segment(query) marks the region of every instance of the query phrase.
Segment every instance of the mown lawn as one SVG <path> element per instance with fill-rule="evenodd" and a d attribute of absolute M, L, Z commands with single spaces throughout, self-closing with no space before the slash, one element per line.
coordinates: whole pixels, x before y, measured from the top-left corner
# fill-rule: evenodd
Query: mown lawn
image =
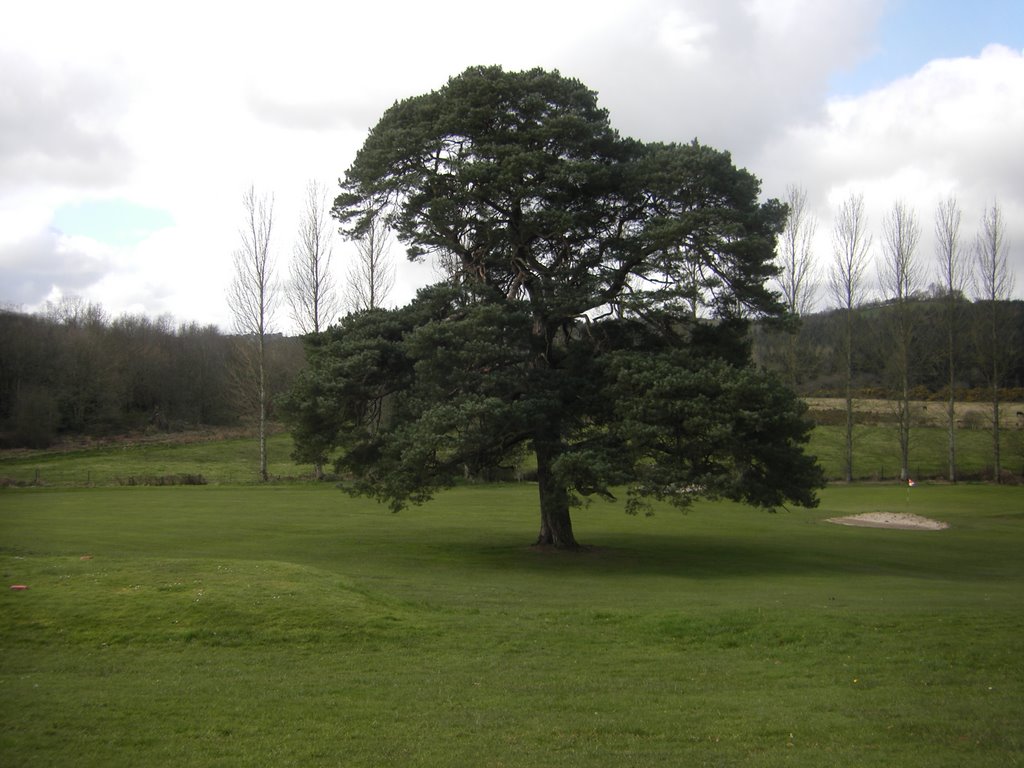
<path fill-rule="evenodd" d="M 170 435 L 166 439 L 63 450 L 29 451 L 7 451 L 0 453 L 0 486 L 12 484 L 75 487 L 201 483 L 208 484 L 249 484 L 258 482 L 258 445 L 254 437 L 189 441 Z M 855 433 L 854 479 L 891 479 L 900 476 L 898 433 L 893 425 L 857 425 Z M 911 477 L 940 478 L 948 476 L 947 432 L 943 427 L 917 426 L 911 432 Z M 961 428 L 958 432 L 958 464 L 962 478 L 974 479 L 991 476 L 992 440 L 990 430 Z M 841 426 L 819 425 L 813 431 L 807 451 L 816 457 L 830 480 L 843 478 L 842 447 L 846 430 Z M 269 473 L 273 482 L 292 482 L 312 479 L 312 466 L 295 464 L 291 459 L 292 439 L 286 432 L 272 435 L 268 440 Z M 1004 469 L 1024 477 L 1024 429 L 1017 429 L 1015 421 L 1002 432 L 1002 464 Z M 526 458 L 523 469 L 533 470 L 532 456 Z"/>
<path fill-rule="evenodd" d="M 0 484 L 57 486 L 72 487 L 201 483 L 208 484 L 248 484 L 258 482 L 258 445 L 255 438 L 214 439 L 187 443 L 170 436 L 166 440 L 64 450 L 32 451 L 7 451 L 0 454 Z M 854 479 L 891 479 L 899 476 L 899 449 L 896 429 L 892 426 L 857 426 L 855 434 Z M 911 475 L 916 478 L 940 478 L 948 476 L 947 433 L 942 427 L 920 426 L 911 431 Z M 958 463 L 962 477 L 973 479 L 991 477 L 992 439 L 990 431 L 979 429 L 958 430 Z M 814 429 L 807 451 L 816 457 L 830 480 L 843 477 L 842 450 L 844 427 L 820 425 Z M 295 464 L 290 457 L 293 447 L 290 435 L 281 433 L 271 436 L 268 443 L 269 473 L 274 483 L 312 479 L 312 466 Z M 1024 476 L 1024 430 L 1012 426 L 1002 431 L 1002 468 Z M 527 457 L 523 467 L 528 471 L 534 467 L 532 457 Z"/>
<path fill-rule="evenodd" d="M 892 426 L 856 426 L 854 434 L 854 479 L 892 479 L 900 476 L 900 455 L 897 430 Z M 916 478 L 948 478 L 948 432 L 942 427 L 914 427 L 910 434 L 910 474 Z M 991 478 L 993 443 L 991 432 L 983 429 L 962 429 L 957 432 L 958 471 L 962 478 Z M 821 425 L 813 430 L 808 452 L 816 456 L 830 479 L 843 478 L 843 445 L 845 438 L 845 427 Z M 1002 430 L 1001 445 L 1002 468 L 1020 476 L 1024 475 L 1024 430 L 1013 427 Z"/>
<path fill-rule="evenodd" d="M 576 511 L 577 536 L 593 548 L 581 553 L 540 552 L 528 546 L 535 527 L 535 486 L 523 485 L 463 487 L 397 516 L 323 486 L 60 489 L 8 489 L 0 492 L 0 564 L 6 582 L 0 616 L 0 765 L 35 766 L 336 766 L 680 766 L 1008 766 L 1024 764 L 1024 669 L 1018 653 L 1024 618 L 1024 491 L 993 486 L 869 486 L 827 489 L 821 508 L 769 514 L 729 504 L 702 504 L 685 514 L 662 508 L 654 518 L 628 518 L 617 505 L 598 504 Z M 835 527 L 825 517 L 879 509 L 931 515 L 952 525 L 941 533 Z"/>

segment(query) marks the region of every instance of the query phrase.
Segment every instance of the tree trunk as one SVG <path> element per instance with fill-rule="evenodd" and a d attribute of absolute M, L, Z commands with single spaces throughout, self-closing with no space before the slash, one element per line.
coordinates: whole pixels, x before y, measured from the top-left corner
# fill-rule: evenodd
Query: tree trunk
<path fill-rule="evenodd" d="M 993 295 L 991 314 L 991 351 L 992 359 L 991 363 L 992 407 L 993 468 L 993 478 L 997 484 L 1001 482 L 1000 427 L 1000 391 L 1001 375 L 999 363 L 999 338 L 1000 328 L 998 303 Z"/>
<path fill-rule="evenodd" d="M 897 313 L 896 322 L 896 330 L 898 353 L 899 377 L 898 428 L 898 439 L 900 451 L 900 480 L 905 481 L 909 480 L 909 457 L 911 422 L 910 389 L 910 349 L 912 338 L 908 309 L 905 299 L 900 299 L 895 307 Z"/>
<path fill-rule="evenodd" d="M 540 530 L 535 544 L 552 546 L 558 549 L 576 549 L 580 547 L 574 537 L 569 509 L 569 495 L 567 490 L 552 474 L 551 467 L 558 454 L 556 442 L 551 440 L 536 440 L 537 472 L 541 518 Z"/>
<path fill-rule="evenodd" d="M 956 431 L 955 405 L 956 406 L 955 396 L 952 385 L 949 390 L 951 392 L 949 401 L 947 405 L 948 435 L 948 478 L 951 483 L 957 483 Z"/>
<path fill-rule="evenodd" d="M 956 382 L 955 371 L 955 322 L 956 300 L 951 291 L 950 305 L 948 309 L 948 335 L 947 344 L 949 383 L 949 399 L 947 408 L 948 430 L 948 475 L 950 483 L 956 483 L 957 479 L 956 454 L 956 405 L 955 386 Z"/>
<path fill-rule="evenodd" d="M 847 306 L 846 313 L 845 344 L 846 368 L 845 372 L 846 416 L 846 425 L 844 451 L 844 466 L 846 483 L 853 483 L 853 433 L 854 427 L 853 404 L 853 364 L 852 349 L 853 345 L 852 308 Z"/>
<path fill-rule="evenodd" d="M 848 385 L 846 399 L 846 424 L 844 446 L 844 469 L 845 479 L 847 483 L 852 483 L 853 479 L 853 434 L 854 426 L 853 409 L 852 386 Z"/>
<path fill-rule="evenodd" d="M 259 388 L 259 450 L 260 454 L 259 461 L 259 474 L 261 482 L 267 482 L 269 478 L 268 471 L 266 426 L 267 418 L 267 392 L 265 362 L 265 348 L 262 334 L 259 339 L 258 362 Z"/>
<path fill-rule="evenodd" d="M 905 367 L 901 384 L 901 398 L 898 406 L 899 440 L 901 463 L 900 479 L 906 481 L 909 477 L 909 456 L 911 421 L 910 396 L 908 378 Z M 904 366 L 906 366 L 906 355 L 904 351 Z"/>
<path fill-rule="evenodd" d="M 1000 406 L 999 375 L 998 368 L 995 364 L 993 368 L 992 413 L 993 462 L 993 472 L 994 480 L 997 484 L 1001 482 L 1001 463 L 1000 440 Z"/>

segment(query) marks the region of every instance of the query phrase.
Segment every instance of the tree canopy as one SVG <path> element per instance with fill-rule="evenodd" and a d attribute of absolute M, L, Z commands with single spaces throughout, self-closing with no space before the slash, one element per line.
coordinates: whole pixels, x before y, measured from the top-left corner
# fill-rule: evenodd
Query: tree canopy
<path fill-rule="evenodd" d="M 424 290 L 406 307 L 352 314 L 327 332 L 308 339 L 309 368 L 293 391 L 289 408 L 300 453 L 337 451 L 339 469 L 352 478 L 351 491 L 373 495 L 399 509 L 468 474 L 502 465 L 531 450 L 536 458 L 541 517 L 538 543 L 575 547 L 569 508 L 582 498 L 624 489 L 631 512 L 652 497 L 685 504 L 698 497 L 726 497 L 764 506 L 814 503 L 821 472 L 802 449 L 810 431 L 800 402 L 774 378 L 751 366 L 747 329 L 751 319 L 783 316 L 778 297 L 766 288 L 787 207 L 775 200 L 759 202 L 760 182 L 721 151 L 698 144 L 644 143 L 618 135 L 592 90 L 553 71 L 506 72 L 497 67 L 470 68 L 437 91 L 398 102 L 381 117 L 348 170 L 333 210 L 348 235 L 356 238 L 379 216 L 392 227 L 414 260 L 437 254 L 453 266 L 449 278 Z"/>

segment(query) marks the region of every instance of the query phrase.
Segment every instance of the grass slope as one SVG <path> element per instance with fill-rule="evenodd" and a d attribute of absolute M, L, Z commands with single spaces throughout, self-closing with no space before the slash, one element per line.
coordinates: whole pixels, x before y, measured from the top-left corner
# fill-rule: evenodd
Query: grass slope
<path fill-rule="evenodd" d="M 461 488 L 399 515 L 316 486 L 21 490 L 0 491 L 0 564 L 6 582 L 30 588 L 0 593 L 0 765 L 549 766 L 653 765 L 750 766 L 1003 766 L 1024 764 L 1024 671 L 1018 649 L 1024 618 L 1024 496 L 1019 489 L 982 486 L 857 487 L 826 490 L 821 509 L 768 514 L 726 504 L 702 504 L 685 515 L 663 509 L 651 519 L 627 517 L 617 505 L 596 504 L 576 514 L 578 536 L 595 549 L 569 555 L 526 547 L 535 523 L 535 488 L 526 485 Z M 942 533 L 835 527 L 824 518 L 877 509 L 926 513 L 952 524 Z"/>
<path fill-rule="evenodd" d="M 258 482 L 259 448 L 255 438 L 214 439 L 194 441 L 175 440 L 173 436 L 167 440 L 117 444 L 68 450 L 10 451 L 0 459 L 0 478 L 20 484 L 36 483 L 49 486 L 144 485 L 153 479 L 180 476 L 201 476 L 206 482 L 216 484 L 236 484 Z M 268 471 L 273 478 L 311 476 L 311 467 L 300 467 L 291 462 L 292 440 L 286 433 L 268 436 Z"/>

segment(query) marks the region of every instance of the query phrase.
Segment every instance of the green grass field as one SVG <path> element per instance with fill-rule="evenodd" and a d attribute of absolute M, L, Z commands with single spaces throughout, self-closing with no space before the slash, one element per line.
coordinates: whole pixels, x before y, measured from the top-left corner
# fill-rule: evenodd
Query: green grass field
<path fill-rule="evenodd" d="M 181 476 L 200 476 L 209 484 L 241 484 L 258 482 L 259 449 L 255 438 L 212 439 L 186 442 L 172 436 L 165 440 L 63 450 L 9 451 L 0 458 L 0 479 L 19 484 L 37 484 L 49 486 L 78 486 L 145 485 L 156 479 Z M 268 472 L 275 478 L 293 479 L 312 475 L 312 467 L 295 465 L 291 460 L 292 440 L 288 434 L 276 434 L 268 438 Z"/>
<path fill-rule="evenodd" d="M 898 437 L 895 428 L 859 426 L 855 428 L 854 461 L 854 479 L 892 479 L 899 476 L 900 468 Z M 910 457 L 911 477 L 940 478 L 948 476 L 948 432 L 942 427 L 917 427 L 911 430 Z M 981 429 L 960 429 L 957 436 L 958 467 L 962 477 L 992 478 L 992 436 L 990 431 Z M 834 426 L 819 426 L 814 429 L 808 451 L 817 457 L 829 478 L 837 479 L 843 476 L 842 446 L 846 428 Z M 1012 427 L 1003 430 L 1001 440 L 1002 469 L 1024 477 L 1024 430 Z"/>
<path fill-rule="evenodd" d="M 255 438 L 211 439 L 187 442 L 174 435 L 152 441 L 60 450 L 28 451 L 7 451 L 0 453 L 0 485 L 10 484 L 70 487 L 144 485 L 168 479 L 201 478 L 205 483 L 238 485 L 258 482 L 258 448 Z M 890 479 L 899 476 L 899 452 L 896 429 L 891 426 L 857 426 L 855 436 L 855 479 Z M 918 426 L 911 433 L 911 475 L 916 477 L 935 478 L 947 476 L 947 435 L 942 427 Z M 958 432 L 958 465 L 964 478 L 991 477 L 992 438 L 989 430 L 964 428 Z M 841 448 L 844 428 L 824 425 L 814 429 L 808 451 L 816 456 L 830 479 L 843 477 Z M 288 433 L 273 434 L 268 441 L 269 473 L 277 482 L 312 478 L 312 467 L 295 465 L 291 460 L 292 442 Z M 1002 431 L 1002 464 L 1005 469 L 1024 477 L 1024 430 L 1013 425 Z"/>
<path fill-rule="evenodd" d="M 981 485 L 864 486 L 827 489 L 820 509 L 769 514 L 729 504 L 702 504 L 685 514 L 661 508 L 655 518 L 626 517 L 619 506 L 599 503 L 575 513 L 577 536 L 594 549 L 578 553 L 544 553 L 528 546 L 537 525 L 533 485 L 462 487 L 397 516 L 322 485 L 0 490 L 0 564 L 5 578 L 0 616 L 0 765 L 8 766 L 824 766 L 1010 766 L 1024 764 L 1024 669 L 1019 652 L 1024 620 L 1024 491 Z M 832 526 L 825 517 L 872 510 L 909 511 L 950 522 L 941 533 Z"/>

